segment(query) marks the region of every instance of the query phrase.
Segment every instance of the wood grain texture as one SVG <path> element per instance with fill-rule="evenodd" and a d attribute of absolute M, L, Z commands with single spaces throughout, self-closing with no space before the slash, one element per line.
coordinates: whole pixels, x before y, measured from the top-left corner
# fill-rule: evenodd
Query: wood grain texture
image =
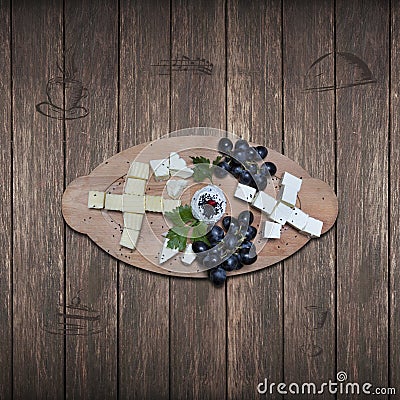
<path fill-rule="evenodd" d="M 14 399 L 37 398 L 62 398 L 64 391 L 63 369 L 64 359 L 64 336 L 54 336 L 46 332 L 46 327 L 55 317 L 58 310 L 59 293 L 63 288 L 63 222 L 61 212 L 61 201 L 63 189 L 63 125 L 57 120 L 49 119 L 35 111 L 35 105 L 46 100 L 46 82 L 56 70 L 57 57 L 62 53 L 62 1 L 41 1 L 33 6 L 31 1 L 13 1 L 12 16 L 13 33 L 12 37 L 13 49 L 12 56 L 14 149 L 13 154 L 13 205 L 14 231 L 13 310 L 14 314 L 13 353 Z"/>
<path fill-rule="evenodd" d="M 264 2 L 229 1 L 227 21 L 228 96 L 228 108 L 227 112 L 228 130 L 263 145 L 281 152 L 282 124 L 281 17 L 281 2 L 272 0 Z M 265 378 L 275 382 L 281 382 L 283 378 L 282 373 L 283 352 L 282 329 L 283 310 L 282 295 L 282 263 L 251 274 L 227 280 L 228 342 L 228 398 L 237 399 L 250 399 L 260 397 L 256 389 L 258 382 L 263 382 Z"/>
<path fill-rule="evenodd" d="M 120 8 L 121 31 L 120 42 L 120 139 L 122 149 L 157 138 L 169 132 L 169 122 L 170 80 L 168 75 L 160 75 L 158 70 L 150 65 L 157 63 L 160 58 L 168 58 L 170 49 L 170 10 L 169 3 L 161 0 L 143 1 L 134 1 L 122 0 Z M 128 265 L 121 263 L 119 281 L 120 296 L 119 329 L 119 393 L 121 398 L 144 399 L 169 399 L 169 279 Z"/>
<path fill-rule="evenodd" d="M 71 64 L 75 64 L 76 70 L 74 79 L 82 82 L 88 93 L 88 97 L 79 102 L 89 111 L 87 117 L 66 121 L 66 181 L 69 182 L 77 176 L 90 170 L 116 152 L 117 148 L 118 100 L 118 8 L 116 2 L 102 1 L 84 1 L 66 0 L 65 5 L 65 35 L 64 76 L 68 74 Z M 66 335 L 66 397 L 84 399 L 116 397 L 117 390 L 117 263 L 84 237 L 68 229 L 66 237 L 66 304 L 71 304 L 78 291 L 81 301 L 96 310 L 100 320 L 95 327 L 97 333 L 85 332 L 82 336 Z M 67 104 L 70 93 L 66 90 L 65 95 Z"/>
<path fill-rule="evenodd" d="M 390 326 L 389 371 L 390 386 L 400 388 L 400 279 L 400 274 L 398 270 L 398 266 L 400 261 L 400 230 L 399 226 L 400 216 L 400 211 L 398 205 L 400 197 L 400 119 L 397 110 L 399 109 L 400 83 L 400 4 L 397 2 L 392 2 L 391 13 L 391 58 L 390 62 L 391 68 L 391 85 L 390 89 L 391 97 L 391 106 L 390 113 L 391 117 L 390 146 L 390 154 L 389 211 L 390 230 L 389 231 L 390 242 L 389 243 L 390 289 L 390 312 L 389 316 Z"/>
<path fill-rule="evenodd" d="M 283 13 L 284 117 L 284 153 L 295 160 L 313 175 L 335 186 L 335 143 L 334 94 L 332 90 L 320 91 L 310 88 L 334 85 L 334 68 L 333 57 L 322 67 L 310 67 L 318 58 L 334 51 L 334 3 L 330 0 L 323 1 L 316 0 L 305 3 L 299 2 L 285 2 Z M 319 240 L 310 242 L 302 251 L 296 254 L 284 263 L 284 375 L 286 382 L 313 382 L 320 384 L 335 376 L 335 233 L 333 228 L 329 233 Z M 316 210 L 311 208 L 309 214 L 313 217 Z M 322 398 L 335 398 L 327 393 Z"/>
<path fill-rule="evenodd" d="M 170 371 L 170 397 L 174 399 L 205 399 L 224 398 L 226 394 L 226 300 L 224 289 L 217 289 L 207 280 L 198 281 L 191 279 L 171 278 L 170 293 L 170 350 L 171 354 Z M 197 2 L 174 0 L 172 4 L 172 57 L 186 55 L 190 58 L 203 58 L 214 64 L 212 75 L 197 74 L 187 71 L 173 73 L 171 81 L 171 131 L 187 127 L 208 126 L 221 129 L 225 128 L 225 32 L 224 28 L 225 14 L 225 5 L 223 1 L 210 2 L 206 0 L 201 0 Z"/>
<path fill-rule="evenodd" d="M 355 86 L 337 90 L 336 96 L 337 122 L 337 176 L 339 203 L 341 208 L 337 224 L 337 368 L 347 372 L 349 379 L 356 382 L 372 382 L 377 386 L 387 386 L 388 372 L 388 208 L 388 72 L 389 14 L 388 3 L 384 1 L 368 2 L 349 2 L 338 0 L 336 4 L 336 47 L 338 52 L 348 52 L 362 59 L 373 73 L 376 83 Z M 336 83 L 341 86 L 345 82 L 353 82 L 360 75 L 355 64 L 352 69 L 336 56 L 337 72 Z M 342 71 L 339 76 L 339 65 Z"/>
<path fill-rule="evenodd" d="M 3 259 L 0 269 L 0 291 L 1 295 L 0 304 L 0 349 L 0 363 L 2 367 L 0 373 L 0 399 L 6 399 L 11 397 L 12 389 L 12 261 L 12 237 L 13 233 L 12 218 L 12 145 L 11 118 L 11 62 L 10 41 L 11 37 L 10 16 L 10 1 L 0 0 L 0 19 L 2 23 L 0 27 L 0 69 L 0 104 L 2 104 L 0 111 L 0 173 L 2 180 L 0 186 L 0 196 L 2 206 L 0 212 L 0 229 L 2 233 L 0 237 L 0 247 Z"/>

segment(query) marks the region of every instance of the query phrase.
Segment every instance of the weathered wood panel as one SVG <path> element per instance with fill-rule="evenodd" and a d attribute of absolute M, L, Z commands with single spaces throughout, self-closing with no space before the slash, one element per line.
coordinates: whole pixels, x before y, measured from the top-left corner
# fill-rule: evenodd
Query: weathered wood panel
<path fill-rule="evenodd" d="M 77 96 L 83 98 L 75 105 L 76 113 L 66 111 L 66 117 L 71 119 L 65 121 L 66 137 L 66 179 L 67 183 L 79 176 L 88 173 L 99 164 L 117 151 L 118 92 L 118 8 L 116 3 L 107 1 L 81 1 L 69 0 L 65 2 L 65 48 L 63 68 L 65 83 L 65 97 L 66 109 L 72 105 L 74 92 L 69 87 L 77 84 Z M 78 296 L 82 304 L 94 309 L 78 323 L 83 327 L 66 335 L 66 398 L 111 398 L 117 394 L 117 262 L 95 246 L 85 237 L 67 228 L 66 243 L 66 293 L 67 315 L 78 313 L 78 311 L 69 307 L 76 305 Z M 90 317 L 96 317 L 97 321 L 90 321 Z M 66 323 L 72 322 L 66 316 Z M 83 93 L 78 92 L 83 85 Z"/>
<path fill-rule="evenodd" d="M 390 123 L 391 127 L 390 136 L 391 141 L 390 146 L 390 160 L 389 171 L 390 175 L 389 190 L 389 205 L 388 212 L 390 227 L 389 234 L 390 240 L 389 244 L 390 266 L 390 313 L 388 316 L 390 323 L 389 383 L 391 387 L 400 388 L 400 278 L 400 274 L 398 268 L 400 261 L 400 231 L 399 227 L 400 215 L 400 211 L 398 205 L 400 197 L 400 120 L 398 113 L 400 104 L 399 100 L 400 92 L 400 6 L 398 2 L 392 2 L 391 13 L 391 58 L 390 62 L 391 70 L 391 85 L 390 90 L 391 96 Z"/>
<path fill-rule="evenodd" d="M 174 399 L 201 399 L 224 398 L 226 394 L 226 309 L 224 288 L 217 289 L 207 280 L 200 280 L 171 278 L 170 297 L 170 316 L 171 320 L 170 333 L 170 350 L 171 354 L 170 375 L 170 397 Z M 204 59 L 213 64 L 212 74 L 189 70 L 180 70 L 172 71 L 171 80 L 171 131 L 187 127 L 206 126 L 224 129 L 226 113 L 225 104 L 225 5 L 223 1 L 210 2 L 203 0 L 197 2 L 178 0 L 172 2 L 172 54 L 173 59 L 185 56 L 192 60 L 197 58 Z"/>
<path fill-rule="evenodd" d="M 0 19 L 2 23 L 0 27 L 0 78 L 0 104 L 2 104 L 0 111 L 0 174 L 2 178 L 0 186 L 1 209 L 0 214 L 0 229 L 2 233 L 0 237 L 0 249 L 2 249 L 2 261 L 0 269 L 0 291 L 1 295 L 0 308 L 0 349 L 0 365 L 2 366 L 0 374 L 0 398 L 10 398 L 12 391 L 12 267 L 13 263 L 12 250 L 12 238 L 13 234 L 12 217 L 12 142 L 11 119 L 11 60 L 10 41 L 11 37 L 10 16 L 10 1 L 0 0 Z"/>
<path fill-rule="evenodd" d="M 384 1 L 365 2 L 359 1 L 350 2 L 338 0 L 336 4 L 336 84 L 338 89 L 336 93 L 337 137 L 337 179 L 340 210 L 337 226 L 337 368 L 346 372 L 350 382 L 370 382 L 377 386 L 386 386 L 388 376 L 388 211 L 388 100 L 389 58 L 388 54 L 389 32 L 389 3 Z"/>
<path fill-rule="evenodd" d="M 281 59 L 281 2 L 272 0 L 263 2 L 228 1 L 227 57 L 228 61 L 228 113 L 227 118 L 229 131 L 280 152 L 282 143 L 282 82 Z M 234 399 L 260 398 L 256 386 L 266 378 L 274 382 L 282 382 L 283 343 L 282 338 L 283 300 L 282 293 L 282 262 L 259 272 L 229 279 L 227 285 L 228 330 L 227 334 L 228 352 L 227 366 L 228 372 L 228 397 Z"/>
<path fill-rule="evenodd" d="M 14 322 L 13 337 L 13 355 L 14 399 L 37 398 L 62 398 L 64 391 L 63 366 L 64 362 L 64 337 L 47 333 L 57 316 L 59 295 L 63 290 L 63 257 L 64 247 L 61 202 L 64 176 L 63 137 L 63 125 L 60 120 L 48 118 L 36 111 L 35 105 L 46 101 L 46 82 L 56 71 L 56 61 L 62 53 L 62 1 L 44 1 L 37 3 L 22 0 L 12 2 L 12 31 L 13 127 L 13 218 L 14 224 L 13 309 Z M 62 87 L 54 87 L 57 93 L 61 93 L 59 106 L 63 107 Z"/>
<path fill-rule="evenodd" d="M 334 106 L 335 102 L 334 85 L 334 2 L 330 0 L 314 0 L 306 3 L 296 2 L 285 2 L 283 13 L 284 117 L 284 153 L 305 168 L 312 176 L 323 180 L 335 188 L 335 121 Z M 320 384 L 335 376 L 335 228 L 320 239 L 313 240 L 303 249 L 284 263 L 284 374 L 286 382 L 310 382 Z M 316 62 L 322 56 L 326 56 L 323 63 Z M 334 396 L 325 393 L 322 398 L 331 398 Z M 318 200 L 324 202 L 323 197 Z"/>
<path fill-rule="evenodd" d="M 160 75 L 160 68 L 151 65 L 158 63 L 160 57 L 168 58 L 170 49 L 170 8 L 168 2 L 156 0 L 143 2 L 122 0 L 120 11 L 121 28 L 120 47 L 120 135 L 121 149 L 154 139 L 168 133 L 169 123 L 170 80 L 168 75 Z M 169 399 L 169 278 L 141 270 L 121 263 L 119 281 L 120 298 L 119 327 L 119 391 L 121 398 Z"/>

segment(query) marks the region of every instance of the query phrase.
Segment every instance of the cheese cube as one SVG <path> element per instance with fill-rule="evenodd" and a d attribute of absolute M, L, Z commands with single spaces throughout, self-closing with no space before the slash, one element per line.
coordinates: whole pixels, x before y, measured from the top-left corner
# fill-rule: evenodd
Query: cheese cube
<path fill-rule="evenodd" d="M 175 249 L 168 248 L 167 245 L 169 241 L 168 237 L 164 242 L 159 258 L 159 264 L 161 264 L 167 261 L 176 255 L 179 251 L 177 248 Z"/>
<path fill-rule="evenodd" d="M 187 167 L 177 171 L 169 171 L 171 172 L 171 176 L 176 177 L 183 178 L 181 179 L 186 179 L 190 178 L 193 174 L 194 173 L 193 169 Z"/>
<path fill-rule="evenodd" d="M 162 212 L 162 197 L 158 196 L 145 195 L 145 207 L 146 211 L 157 212 Z"/>
<path fill-rule="evenodd" d="M 292 212 L 292 209 L 288 206 L 283 203 L 278 203 L 271 214 L 270 213 L 269 218 L 273 221 L 278 223 L 282 225 L 284 225 L 291 216 Z"/>
<path fill-rule="evenodd" d="M 188 265 L 192 264 L 193 262 L 196 258 L 196 253 L 193 252 L 192 248 L 192 244 L 188 244 L 186 248 L 182 257 L 181 258 L 182 263 Z"/>
<path fill-rule="evenodd" d="M 168 195 L 172 198 L 174 199 L 178 199 L 187 185 L 187 181 L 183 180 L 174 180 L 171 179 L 166 183 L 166 187 Z"/>
<path fill-rule="evenodd" d="M 120 241 L 120 245 L 127 248 L 131 249 L 135 249 L 139 235 L 139 232 L 134 230 L 127 229 L 125 228 L 122 233 Z"/>
<path fill-rule="evenodd" d="M 172 153 L 170 154 L 170 158 L 169 169 L 172 171 L 179 171 L 187 167 L 186 161 L 182 158 L 176 153 Z"/>
<path fill-rule="evenodd" d="M 145 180 L 147 180 L 149 176 L 149 167 L 148 163 L 144 163 L 135 161 L 133 161 L 130 166 L 130 168 L 127 175 L 128 178 L 135 178 Z"/>
<path fill-rule="evenodd" d="M 124 213 L 123 214 L 124 224 L 124 228 L 127 228 L 133 230 L 140 231 L 142 224 L 143 218 L 143 214 L 130 213 L 126 212 Z"/>
<path fill-rule="evenodd" d="M 234 196 L 238 198 L 247 202 L 252 202 L 256 193 L 256 189 L 253 188 L 242 184 L 238 183 Z"/>
<path fill-rule="evenodd" d="M 295 206 L 297 198 L 297 190 L 296 190 L 291 186 L 281 186 L 280 190 L 278 194 L 278 200 L 290 206 Z"/>
<path fill-rule="evenodd" d="M 121 211 L 122 209 L 122 195 L 112 194 L 106 193 L 105 200 L 105 209 L 110 210 Z"/>
<path fill-rule="evenodd" d="M 125 212 L 129 212 L 143 214 L 145 213 L 145 203 L 144 196 L 140 196 L 132 194 L 123 194 L 122 207 L 122 211 Z"/>
<path fill-rule="evenodd" d="M 273 197 L 265 193 L 260 191 L 256 195 L 253 201 L 252 205 L 256 208 L 269 215 L 273 212 L 274 207 L 276 206 L 277 202 Z"/>
<path fill-rule="evenodd" d="M 161 181 L 169 179 L 169 159 L 163 159 L 159 160 L 151 160 L 150 162 L 150 166 L 154 173 L 154 177 L 156 181 Z"/>
<path fill-rule="evenodd" d="M 322 231 L 323 223 L 323 222 L 314 218 L 310 217 L 309 217 L 305 226 L 301 231 L 301 233 L 304 233 L 309 235 L 314 238 L 316 237 L 320 237 Z"/>
<path fill-rule="evenodd" d="M 265 221 L 263 236 L 264 238 L 269 239 L 280 239 L 282 225 L 278 223 L 267 221 Z"/>
<path fill-rule="evenodd" d="M 302 179 L 295 176 L 287 172 L 284 172 L 283 177 L 282 175 L 281 185 L 286 186 L 290 186 L 297 192 L 299 192 L 301 188 L 302 183 Z"/>
<path fill-rule="evenodd" d="M 126 193 L 140 195 L 144 195 L 145 191 L 146 184 L 146 180 L 139 179 L 133 178 L 127 178 L 124 189 L 125 194 Z"/>
<path fill-rule="evenodd" d="M 295 207 L 292 211 L 292 213 L 290 217 L 287 222 L 296 229 L 301 230 L 306 226 L 307 221 L 309 217 L 309 215 L 305 213 L 301 210 L 300 209 Z"/>
<path fill-rule="evenodd" d="M 105 194 L 104 192 L 96 191 L 89 191 L 88 198 L 88 208 L 101 209 L 105 208 L 104 207 Z"/>
<path fill-rule="evenodd" d="M 163 212 L 170 212 L 181 205 L 181 200 L 167 199 L 163 199 Z"/>

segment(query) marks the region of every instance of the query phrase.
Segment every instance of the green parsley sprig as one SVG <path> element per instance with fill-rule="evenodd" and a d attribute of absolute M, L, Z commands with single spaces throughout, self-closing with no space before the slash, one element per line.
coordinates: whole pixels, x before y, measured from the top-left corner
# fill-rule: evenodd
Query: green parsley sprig
<path fill-rule="evenodd" d="M 172 249 L 177 249 L 180 251 L 184 251 L 187 245 L 188 239 L 194 241 L 203 241 L 208 244 L 210 244 L 206 236 L 207 230 L 207 225 L 203 222 L 198 220 L 193 216 L 191 208 L 189 205 L 184 205 L 176 208 L 170 212 L 164 213 L 173 225 L 169 230 L 166 236 L 169 240 L 167 246 Z"/>
<path fill-rule="evenodd" d="M 207 158 L 203 156 L 194 156 L 189 158 L 193 159 L 192 160 L 194 165 L 193 170 L 194 171 L 193 176 L 193 180 L 196 182 L 201 182 L 208 178 L 212 182 L 213 171 L 215 167 L 221 160 L 223 156 L 217 156 L 217 158 L 212 162 Z"/>

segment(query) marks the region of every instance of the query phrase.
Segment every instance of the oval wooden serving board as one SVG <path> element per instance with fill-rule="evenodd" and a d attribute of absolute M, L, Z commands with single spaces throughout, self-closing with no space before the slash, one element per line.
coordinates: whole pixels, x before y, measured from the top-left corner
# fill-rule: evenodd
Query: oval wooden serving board
<path fill-rule="evenodd" d="M 164 238 L 162 236 L 170 227 L 162 214 L 146 212 L 139 238 L 138 250 L 130 250 L 119 246 L 122 229 L 122 213 L 113 211 L 91 209 L 87 207 L 88 191 L 93 190 L 122 194 L 126 175 L 130 163 L 134 160 L 145 162 L 168 157 L 171 151 L 178 152 L 190 166 L 190 156 L 202 155 L 214 160 L 218 154 L 216 150 L 220 137 L 208 136 L 183 136 L 158 139 L 154 142 L 137 145 L 121 152 L 110 158 L 93 170 L 90 175 L 77 178 L 67 188 L 63 195 L 62 208 L 63 216 L 70 227 L 79 232 L 87 235 L 99 246 L 112 256 L 132 266 L 167 275 L 203 278 L 207 276 L 206 271 L 199 271 L 196 261 L 190 266 L 182 265 L 179 255 L 162 267 L 158 265 L 158 258 Z M 279 179 L 285 170 L 304 179 L 297 204 L 304 212 L 323 221 L 323 233 L 327 232 L 334 224 L 338 213 L 338 203 L 334 192 L 325 182 L 313 178 L 296 163 L 278 152 L 270 150 L 266 160 L 274 162 L 278 169 L 273 181 L 276 189 L 278 187 Z M 286 224 L 282 230 L 281 239 L 265 241 L 262 237 L 261 213 L 252 207 L 255 218 L 254 224 L 259 231 L 255 241 L 257 249 L 261 249 L 256 263 L 250 266 L 245 266 L 240 270 L 228 273 L 228 275 L 243 274 L 267 267 L 288 257 L 303 247 L 310 239 Z M 223 182 L 223 189 L 230 204 L 227 208 L 227 213 L 236 216 L 241 209 L 247 209 L 248 205 L 232 196 L 237 183 L 236 179 L 230 178 Z M 147 183 L 146 194 L 167 196 L 165 189 L 165 182 L 156 182 L 151 175 Z M 211 182 L 195 183 L 190 179 L 190 184 L 182 196 L 182 204 L 190 204 L 191 195 L 200 187 Z"/>

